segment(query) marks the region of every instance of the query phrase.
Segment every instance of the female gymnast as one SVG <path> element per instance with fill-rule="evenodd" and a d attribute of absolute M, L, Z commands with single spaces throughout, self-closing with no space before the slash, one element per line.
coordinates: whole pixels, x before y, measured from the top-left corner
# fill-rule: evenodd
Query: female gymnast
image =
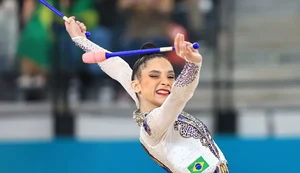
<path fill-rule="evenodd" d="M 113 57 L 97 63 L 101 69 L 111 77 L 119 82 L 125 89 L 136 103 L 137 108 L 133 113 L 134 118 L 140 128 L 140 142 L 151 158 L 167 171 L 177 173 L 229 173 L 228 164 L 222 152 L 214 141 L 206 125 L 193 116 L 183 111 L 186 104 L 192 96 L 198 84 L 202 62 L 202 57 L 197 50 L 190 47 L 191 43 L 185 42 L 183 34 L 177 34 L 174 44 L 177 55 L 186 60 L 184 68 L 176 80 L 172 65 L 165 55 L 156 53 L 142 56 L 131 69 L 125 61 L 119 57 Z M 75 44 L 84 50 L 83 59 L 98 56 L 103 52 L 108 51 L 95 44 L 86 38 L 84 33 L 86 29 L 85 25 L 79 21 L 75 21 L 75 17 L 70 17 L 68 22 L 65 22 L 66 29 Z M 148 44 L 144 44 L 146 48 L 154 45 Z"/>

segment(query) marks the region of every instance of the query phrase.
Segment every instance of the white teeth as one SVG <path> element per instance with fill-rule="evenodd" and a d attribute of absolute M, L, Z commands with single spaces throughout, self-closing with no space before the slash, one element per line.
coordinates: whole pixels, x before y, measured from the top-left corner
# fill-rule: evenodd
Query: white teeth
<path fill-rule="evenodd" d="M 156 92 L 159 94 L 169 94 L 169 92 L 168 91 L 164 91 L 160 90 Z"/>

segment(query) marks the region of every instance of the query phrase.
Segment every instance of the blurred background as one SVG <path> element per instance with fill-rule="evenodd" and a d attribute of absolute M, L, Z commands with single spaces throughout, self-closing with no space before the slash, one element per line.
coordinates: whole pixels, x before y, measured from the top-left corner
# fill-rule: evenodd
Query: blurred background
<path fill-rule="evenodd" d="M 156 0 L 47 0 L 67 16 L 74 15 L 79 20 L 85 23 L 92 35 L 91 40 L 108 50 L 115 51 L 138 49 L 143 43 L 150 41 L 160 46 L 168 46 L 173 44 L 173 40 L 177 32 L 184 33 L 189 42 L 199 42 L 201 46 L 199 50 L 204 58 L 201 74 L 200 84 L 185 110 L 202 120 L 211 130 L 217 143 L 227 158 L 231 172 L 235 173 L 298 172 L 296 166 L 298 162 L 300 139 L 300 74 L 297 70 L 300 66 L 300 1 L 295 0 Z M 145 152 L 139 142 L 139 129 L 132 117 L 132 113 L 135 108 L 134 104 L 120 84 L 112 80 L 95 65 L 88 65 L 81 62 L 82 51 L 72 43 L 64 27 L 63 21 L 36 0 L 0 0 L 0 173 L 36 173 L 129 172 L 157 173 L 164 172 Z M 171 51 L 168 56 L 178 74 L 182 68 L 184 63 Z M 131 67 L 138 57 L 124 57 Z"/>

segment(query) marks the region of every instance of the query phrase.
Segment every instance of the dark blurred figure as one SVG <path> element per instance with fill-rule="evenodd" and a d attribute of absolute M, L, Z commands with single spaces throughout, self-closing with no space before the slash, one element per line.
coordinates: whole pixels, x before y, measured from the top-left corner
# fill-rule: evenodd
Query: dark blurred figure
<path fill-rule="evenodd" d="M 146 42 L 154 42 L 158 46 L 163 46 L 170 45 L 171 42 L 168 36 L 168 27 L 171 21 L 171 15 L 173 10 L 174 4 L 174 0 L 120 0 L 118 2 L 118 9 L 121 16 L 126 16 L 126 23 L 123 34 L 119 42 L 121 45 L 121 49 L 124 50 L 139 49 L 142 44 Z M 132 68 L 134 63 L 137 59 L 137 57 L 130 57 L 126 58 L 126 60 Z"/>
<path fill-rule="evenodd" d="M 105 74 L 101 70 L 97 64 L 84 64 L 82 61 L 82 55 L 83 51 L 74 44 L 65 30 L 63 30 L 60 42 L 61 43 L 62 57 L 69 57 L 69 61 L 63 61 L 65 73 L 71 73 L 71 78 L 69 90 L 69 97 L 73 99 L 77 97 L 78 101 L 84 101 L 93 99 L 97 99 L 98 86 L 97 84 L 105 78 Z M 98 1 L 90 0 L 72 0 L 71 6 L 69 6 L 69 10 L 70 16 L 75 16 L 77 21 L 83 22 L 87 27 L 88 31 L 92 33 L 92 35 L 89 39 L 99 45 L 107 49 L 112 49 L 112 31 L 107 27 L 103 25 L 101 21 L 102 17 L 100 13 L 97 8 Z M 77 95 L 76 97 L 72 95 Z M 71 51 L 64 51 L 69 50 Z"/>
<path fill-rule="evenodd" d="M 15 100 L 15 84 L 14 80 L 16 71 L 15 64 L 15 57 L 17 40 L 19 35 L 18 11 L 18 7 L 17 0 L 0 0 L 0 57 L 0 100 Z"/>
<path fill-rule="evenodd" d="M 45 89 L 47 81 L 47 77 L 50 69 L 50 63 L 52 43 L 52 36 L 51 34 L 52 30 L 53 16 L 51 11 L 34 0 L 25 0 L 20 3 L 20 23 L 21 29 L 17 52 L 18 63 L 20 67 L 20 76 L 17 81 L 20 92 L 19 99 L 27 101 L 38 101 L 46 99 L 46 93 Z M 48 2 L 52 4 L 56 0 L 49 0 Z"/>
<path fill-rule="evenodd" d="M 78 100 L 84 100 L 89 99 L 93 92 L 94 88 L 94 77 L 102 77 L 103 75 L 97 64 L 89 65 L 83 64 L 81 60 L 82 51 L 72 42 L 64 28 L 64 21 L 57 16 L 50 10 L 34 0 L 25 0 L 19 3 L 22 8 L 20 15 L 21 22 L 20 23 L 22 30 L 18 48 L 18 57 L 21 69 L 21 75 L 18 81 L 18 84 L 22 94 L 21 95 L 24 100 L 38 100 L 45 99 L 46 94 L 45 91 L 48 76 L 51 71 L 51 57 L 52 59 L 54 45 L 53 34 L 56 34 L 58 39 L 59 48 L 58 52 L 60 56 L 60 68 L 70 81 L 69 86 L 70 94 L 74 94 L 78 95 Z M 84 22 L 88 29 L 92 34 L 91 40 L 97 44 L 101 45 L 107 49 L 111 49 L 112 35 L 111 31 L 103 26 L 99 23 L 101 17 L 95 6 L 95 0 L 48 0 L 47 2 L 51 4 L 59 4 L 60 10 L 67 16 L 75 16 L 78 21 Z M 53 29 L 55 25 L 56 30 Z"/>
<path fill-rule="evenodd" d="M 138 49 L 146 42 L 152 42 L 159 46 L 168 46 L 171 42 L 168 33 L 168 27 L 171 21 L 171 16 L 174 4 L 173 0 L 116 0 L 116 7 L 117 7 L 115 12 L 119 18 L 116 23 L 118 36 L 114 41 L 120 45 L 115 45 L 116 48 L 120 50 L 127 50 Z M 128 101 L 130 99 L 123 88 L 117 83 L 115 86 L 116 91 L 115 100 L 117 101 L 124 100 Z M 132 68 L 138 57 L 138 56 L 129 56 L 123 58 Z"/>

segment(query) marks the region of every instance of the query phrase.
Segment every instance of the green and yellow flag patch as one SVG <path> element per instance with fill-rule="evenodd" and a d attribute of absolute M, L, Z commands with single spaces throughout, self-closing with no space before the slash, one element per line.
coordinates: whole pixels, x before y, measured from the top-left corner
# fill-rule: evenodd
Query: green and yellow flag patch
<path fill-rule="evenodd" d="M 205 161 L 203 157 L 201 157 L 199 158 L 190 165 L 189 164 L 188 170 L 192 173 L 201 173 L 210 166 L 209 165 L 206 161 Z"/>

